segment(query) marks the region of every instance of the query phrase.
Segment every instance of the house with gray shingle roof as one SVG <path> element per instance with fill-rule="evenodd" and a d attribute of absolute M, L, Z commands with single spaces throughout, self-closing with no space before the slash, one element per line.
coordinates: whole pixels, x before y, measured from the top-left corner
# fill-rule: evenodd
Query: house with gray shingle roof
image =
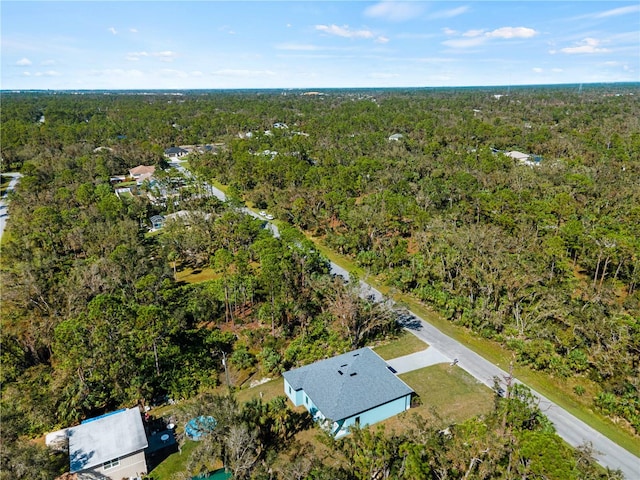
<path fill-rule="evenodd" d="M 79 425 L 68 429 L 67 434 L 69 442 L 70 468 L 70 473 L 76 473 L 78 479 L 104 479 L 121 480 L 122 478 L 141 477 L 147 474 L 147 466 L 144 452 L 148 444 L 140 412 L 137 407 L 114 412 L 98 417 L 86 420 Z"/>
<path fill-rule="evenodd" d="M 349 433 L 349 428 L 354 425 L 370 425 L 398 414 L 410 408 L 412 389 L 392 373 L 385 361 L 370 348 L 366 347 L 283 373 L 285 393 L 296 407 L 302 405 L 337 438 Z"/>
<path fill-rule="evenodd" d="M 189 153 L 189 151 L 181 147 L 179 147 L 174 146 L 166 149 L 164 151 L 165 156 L 171 158 L 176 158 L 181 157 Z"/>

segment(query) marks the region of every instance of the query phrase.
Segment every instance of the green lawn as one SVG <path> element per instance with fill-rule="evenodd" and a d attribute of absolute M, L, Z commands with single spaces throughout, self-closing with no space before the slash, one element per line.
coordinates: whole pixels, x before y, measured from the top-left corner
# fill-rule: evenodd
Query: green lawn
<path fill-rule="evenodd" d="M 419 399 L 420 404 L 409 411 L 427 417 L 431 416 L 433 410 L 443 419 L 443 426 L 464 421 L 474 416 L 489 412 L 493 404 L 493 391 L 460 368 L 446 364 L 438 364 L 400 375 L 398 376 L 415 391 Z"/>
<path fill-rule="evenodd" d="M 208 268 L 201 268 L 197 269 L 187 268 L 177 272 L 176 281 L 181 282 L 190 283 L 192 284 L 220 278 L 220 274 L 216 274 L 212 269 Z"/>
<path fill-rule="evenodd" d="M 385 360 L 388 360 L 407 355 L 424 350 L 429 347 L 428 345 L 410 332 L 403 331 L 398 338 L 374 347 L 373 350 L 381 357 Z"/>
<path fill-rule="evenodd" d="M 168 457 L 159 465 L 155 469 L 149 473 L 148 478 L 155 480 L 170 480 L 175 473 L 186 472 L 186 465 L 189 457 L 197 445 L 197 442 L 186 440 L 180 452 L 172 454 Z"/>

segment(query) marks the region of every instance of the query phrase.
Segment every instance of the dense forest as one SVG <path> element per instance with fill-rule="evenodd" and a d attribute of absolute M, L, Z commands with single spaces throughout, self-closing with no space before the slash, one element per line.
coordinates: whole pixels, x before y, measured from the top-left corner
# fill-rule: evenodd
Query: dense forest
<path fill-rule="evenodd" d="M 427 303 L 452 322 L 512 349 L 517 362 L 560 378 L 583 377 L 597 387 L 592 406 L 637 435 L 640 428 L 640 102 L 637 84 L 567 88 L 365 90 L 304 92 L 64 93 L 2 93 L 1 171 L 18 170 L 24 175 L 11 197 L 9 226 L 2 240 L 2 470 L 16 478 L 29 457 L 47 479 L 58 465 L 34 446 L 21 440 L 121 406 L 163 397 L 186 400 L 218 384 L 224 355 L 239 372 L 253 369 L 269 375 L 362 345 L 397 329 L 392 312 L 359 298 L 355 290 L 329 274 L 328 264 L 305 235 L 315 237 L 391 287 Z M 282 471 L 282 478 L 397 478 L 464 478 L 598 478 L 587 454 L 547 447 L 570 474 L 518 470 L 539 444 L 559 441 L 523 390 L 499 399 L 490 417 L 471 420 L 444 441 L 435 425 L 392 437 L 373 430 L 360 432 L 339 444 L 327 444 L 346 458 L 342 464 L 322 467 L 320 459 L 300 454 L 306 473 L 300 477 Z M 165 147 L 209 144 L 217 148 L 187 157 L 196 182 L 162 205 L 143 195 L 116 197 L 111 179 L 140 164 L 157 166 L 159 183 L 180 184 L 179 174 L 166 167 Z M 268 420 L 283 415 L 281 405 L 238 406 L 210 398 L 241 431 L 258 408 Z M 272 237 L 262 222 L 237 211 L 243 201 L 274 214 L 282 226 L 280 239 Z M 180 210 L 205 213 L 168 224 L 161 232 L 149 233 L 151 215 Z M 266 446 L 285 432 L 280 425 L 237 478 L 260 477 L 256 465 L 269 457 Z M 232 201 L 223 203 L 202 193 L 206 181 L 226 184 Z M 182 282 L 177 275 L 185 270 L 213 272 L 205 282 Z M 380 448 L 385 465 L 364 465 L 366 448 Z M 470 459 L 454 453 L 471 442 L 479 449 Z M 533 155 L 526 164 L 506 154 L 513 150 Z M 490 438 L 497 446 L 481 456 Z"/>

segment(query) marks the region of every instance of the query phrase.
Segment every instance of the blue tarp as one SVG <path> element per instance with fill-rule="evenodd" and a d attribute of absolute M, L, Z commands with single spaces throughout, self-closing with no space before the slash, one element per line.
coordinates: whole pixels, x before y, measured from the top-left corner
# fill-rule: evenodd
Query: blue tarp
<path fill-rule="evenodd" d="M 185 433 L 187 437 L 193 440 L 199 440 L 208 433 L 212 432 L 215 428 L 217 424 L 216 420 L 211 416 L 201 416 L 192 419 L 188 421 L 185 427 Z"/>

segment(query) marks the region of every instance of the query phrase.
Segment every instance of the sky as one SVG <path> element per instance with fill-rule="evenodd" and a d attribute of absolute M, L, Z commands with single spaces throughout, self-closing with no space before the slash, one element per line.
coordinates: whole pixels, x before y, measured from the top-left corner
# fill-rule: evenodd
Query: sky
<path fill-rule="evenodd" d="M 0 88 L 6 90 L 49 89 L 172 89 L 438 87 L 617 82 L 640 82 L 640 2 L 636 1 L 372 1 L 281 0 L 277 1 L 1 1 L 1 67 Z"/>

